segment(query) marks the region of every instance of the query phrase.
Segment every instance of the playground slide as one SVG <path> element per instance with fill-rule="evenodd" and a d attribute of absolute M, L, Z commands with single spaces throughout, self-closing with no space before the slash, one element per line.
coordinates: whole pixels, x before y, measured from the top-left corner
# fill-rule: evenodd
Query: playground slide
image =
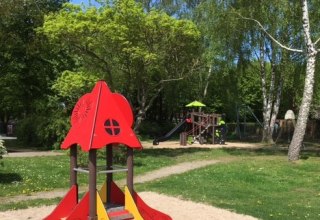
<path fill-rule="evenodd" d="M 136 204 L 136 205 L 144 220 L 171 220 L 173 219 L 169 216 L 163 213 L 148 206 L 136 192 L 134 192 L 134 196 Z"/>
<path fill-rule="evenodd" d="M 73 185 L 70 189 L 65 196 L 51 214 L 44 218 L 44 220 L 55 220 L 68 217 L 73 211 L 77 205 L 78 203 L 78 189 L 77 185 Z"/>
<path fill-rule="evenodd" d="M 113 181 L 112 184 L 112 190 L 111 199 L 113 203 L 117 203 L 121 204 L 125 206 L 125 210 L 129 212 L 128 213 L 132 214 L 135 220 L 171 220 L 173 219 L 169 216 L 163 213 L 148 206 L 142 199 L 134 190 L 132 196 L 128 189 L 126 186 L 124 192 L 120 190 L 120 189 Z"/>
<path fill-rule="evenodd" d="M 172 136 L 182 128 L 183 128 L 186 123 L 186 120 L 182 120 L 180 123 L 165 135 L 161 137 L 157 138 L 154 139 L 153 144 L 154 145 L 158 145 L 160 141 L 161 142 L 169 140 Z"/>
<path fill-rule="evenodd" d="M 97 191 L 97 216 L 99 220 L 121 219 L 150 220 L 172 220 L 171 217 L 163 213 L 148 206 L 134 190 L 133 197 L 126 186 L 124 192 L 112 181 L 111 190 L 111 204 L 118 204 L 116 209 L 107 211 L 105 207 L 106 203 L 106 195 L 102 195 L 106 193 L 106 182 L 103 186 L 99 193 Z M 44 218 L 44 220 L 56 220 L 60 219 L 73 220 L 82 220 L 87 219 L 89 211 L 89 195 L 88 191 L 78 203 L 77 187 L 78 186 L 74 185 L 62 200 L 59 205 L 55 208 L 51 214 Z"/>

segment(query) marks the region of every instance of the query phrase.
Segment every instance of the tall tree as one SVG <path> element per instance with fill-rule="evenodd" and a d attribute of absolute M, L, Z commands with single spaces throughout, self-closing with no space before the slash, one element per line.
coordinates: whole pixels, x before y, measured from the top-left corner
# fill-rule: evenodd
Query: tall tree
<path fill-rule="evenodd" d="M 190 21 L 176 19 L 156 10 L 152 10 L 148 13 L 144 12 L 143 8 L 132 0 L 114 1 L 114 4 L 106 4 L 98 9 L 92 7 L 84 9 L 72 5 L 68 5 L 58 13 L 47 16 L 42 31 L 54 43 L 68 47 L 80 58 L 85 69 L 96 73 L 101 78 L 106 80 L 111 87 L 123 93 L 131 100 L 136 112 L 136 130 L 145 116 L 145 115 L 166 84 L 180 80 L 192 73 L 195 58 L 198 54 L 198 45 L 200 34 L 195 25 Z"/>
<path fill-rule="evenodd" d="M 306 61 L 306 69 L 304 87 L 303 94 L 300 106 L 296 127 L 293 136 L 292 140 L 289 147 L 288 156 L 289 161 L 294 161 L 299 159 L 300 153 L 301 148 L 305 133 L 311 105 L 313 96 L 314 82 L 315 75 L 316 57 L 319 50 L 316 48 L 316 44 L 320 41 L 320 38 L 314 41 L 312 40 L 312 36 L 320 31 L 314 27 L 313 32 L 311 32 L 308 2 L 307 0 L 301 0 L 300 2 L 302 21 L 302 34 L 304 43 L 303 45 L 303 49 L 294 49 L 290 47 L 286 46 L 281 43 L 265 29 L 265 28 L 258 20 L 251 18 L 245 18 L 253 21 L 259 25 L 259 26 L 268 36 L 271 39 L 279 46 L 284 49 L 294 52 L 303 53 L 305 57 Z M 311 4 L 313 10 L 316 10 L 316 4 Z"/>
<path fill-rule="evenodd" d="M 310 24 L 309 15 L 308 0 L 301 0 L 302 20 L 303 34 L 304 38 L 305 48 L 303 51 L 305 54 L 307 62 L 305 83 L 303 95 L 298 116 L 297 123 L 292 140 L 289 147 L 288 158 L 291 161 L 299 160 L 301 147 L 304 137 L 311 104 L 313 96 L 314 82 L 315 75 L 316 57 L 319 50 L 316 48 L 316 44 L 319 42 L 320 38 L 315 41 L 312 40 L 312 36 Z"/>
<path fill-rule="evenodd" d="M 49 45 L 44 46 L 47 41 L 43 38 L 36 36 L 35 28 L 42 26 L 44 14 L 50 11 L 58 10 L 66 0 L 4 0 L 0 2 L 0 86 L 0 94 L 1 98 L 0 107 L 0 119 L 6 123 L 10 117 L 17 118 L 22 117 L 22 113 L 28 114 L 33 112 L 39 105 L 40 100 L 44 98 L 49 90 L 49 84 L 50 79 L 54 78 L 54 65 L 45 59 L 51 56 L 48 52 Z"/>

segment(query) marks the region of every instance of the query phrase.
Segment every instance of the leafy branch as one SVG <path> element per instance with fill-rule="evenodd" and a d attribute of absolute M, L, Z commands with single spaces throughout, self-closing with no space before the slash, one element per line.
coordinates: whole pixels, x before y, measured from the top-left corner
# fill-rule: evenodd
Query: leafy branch
<path fill-rule="evenodd" d="M 247 20 L 255 22 L 267 36 L 279 46 L 284 49 L 294 52 L 298 52 L 302 53 L 304 51 L 300 49 L 296 49 L 288 47 L 284 45 L 274 38 L 264 27 L 258 20 L 251 18 L 246 17 L 237 12 L 233 12 L 236 14 L 241 18 L 245 20 Z M 319 40 L 318 38 L 317 42 Z"/>

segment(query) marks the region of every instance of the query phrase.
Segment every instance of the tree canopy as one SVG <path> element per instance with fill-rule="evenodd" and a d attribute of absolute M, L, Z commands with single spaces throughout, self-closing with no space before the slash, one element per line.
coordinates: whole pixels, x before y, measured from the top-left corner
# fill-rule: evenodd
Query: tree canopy
<path fill-rule="evenodd" d="M 237 117 L 236 110 L 238 106 L 245 105 L 251 108 L 264 125 L 263 141 L 271 141 L 275 120 L 283 118 L 286 111 L 290 109 L 297 113 L 303 100 L 305 74 L 308 58 L 302 51 L 307 51 L 301 24 L 302 15 L 301 2 L 285 1 L 214 1 L 184 0 L 173 1 L 123 0 L 101 0 L 101 6 L 76 6 L 65 0 L 2 0 L 0 4 L 0 11 L 2 15 L 0 19 L 0 118 L 4 125 L 11 119 L 20 120 L 21 131 L 25 131 L 30 123 L 37 124 L 34 129 L 35 135 L 26 135 L 25 140 L 51 145 L 62 137 L 68 128 L 69 115 L 77 99 L 84 93 L 90 91 L 95 80 L 104 79 L 112 89 L 125 95 L 132 105 L 136 116 L 135 128 L 138 132 L 143 119 L 153 123 L 161 121 L 172 121 L 176 114 L 182 111 L 184 105 L 196 99 L 207 104 L 205 111 L 212 112 L 227 113 L 227 121 L 236 121 Z M 312 40 L 317 46 L 319 29 L 317 25 L 319 12 L 318 2 L 310 0 L 308 5 Z M 312 101 L 310 118 L 319 118 L 319 76 L 315 74 L 314 95 Z M 40 140 L 41 136 L 48 141 Z"/>
<path fill-rule="evenodd" d="M 160 11 L 152 10 L 146 13 L 140 5 L 131 0 L 115 1 L 113 5 L 108 4 L 98 9 L 94 7 L 85 9 L 69 4 L 57 13 L 52 13 L 45 18 L 45 22 L 40 31 L 59 47 L 67 47 L 78 57 L 84 69 L 95 74 L 100 78 L 106 80 L 111 88 L 121 92 L 129 98 L 136 110 L 137 116 L 136 126 L 138 126 L 155 99 L 168 83 L 188 78 L 192 72 L 199 54 L 200 33 L 191 21 L 175 19 Z"/>

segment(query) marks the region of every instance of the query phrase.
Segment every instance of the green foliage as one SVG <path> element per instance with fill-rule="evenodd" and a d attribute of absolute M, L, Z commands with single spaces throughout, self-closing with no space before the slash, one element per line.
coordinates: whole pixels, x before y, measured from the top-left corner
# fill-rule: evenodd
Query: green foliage
<path fill-rule="evenodd" d="M 54 91 L 64 108 L 66 108 L 70 111 L 71 108 L 73 108 L 79 98 L 86 93 L 90 92 L 94 85 L 98 80 L 99 78 L 92 74 L 89 74 L 85 72 L 74 72 L 66 70 L 57 79 L 52 86 L 53 91 Z"/>
<path fill-rule="evenodd" d="M 56 144 L 62 141 L 58 133 L 63 133 L 64 136 L 68 127 L 67 121 L 58 120 L 52 120 L 52 117 L 46 117 L 42 115 L 31 115 L 21 120 L 17 126 L 17 136 L 20 142 L 27 147 L 36 148 L 48 149 L 57 148 Z"/>
<path fill-rule="evenodd" d="M 64 48 L 56 48 L 48 42 L 45 36 L 36 34 L 35 28 L 42 26 L 44 18 L 44 14 L 59 10 L 67 0 L 57 0 L 53 1 L 41 0 L 36 1 L 32 0 L 4 0 L 0 2 L 0 10 L 1 14 L 0 23 L 0 92 L 1 99 L 0 108 L 0 119 L 5 125 L 11 117 L 17 121 L 18 137 L 24 146 L 38 147 L 43 148 L 51 148 L 57 139 L 55 132 L 59 133 L 60 131 L 50 131 L 49 128 L 53 126 L 57 127 L 61 127 L 61 121 L 54 121 L 51 117 L 51 110 L 48 96 L 52 94 L 51 86 L 52 82 L 61 70 L 67 67 L 74 66 L 74 61 L 68 54 Z"/>
<path fill-rule="evenodd" d="M 140 4 L 136 4 L 133 0 L 115 1 L 111 4 L 106 4 L 98 9 L 93 7 L 89 8 L 83 8 L 68 4 L 60 12 L 46 15 L 44 26 L 37 31 L 48 37 L 52 43 L 60 47 L 67 47 L 79 57 L 79 61 L 86 72 L 94 72 L 102 79 L 107 81 L 111 89 L 119 91 L 132 101 L 135 110 L 144 112 L 148 110 L 155 99 L 167 84 L 161 80 L 185 78 L 190 75 L 195 64 L 195 59 L 199 53 L 200 33 L 193 22 L 186 20 L 178 20 L 160 11 L 152 10 L 146 13 Z"/>
<path fill-rule="evenodd" d="M 158 137 L 170 131 L 175 125 L 172 123 L 166 121 L 161 123 L 162 122 L 156 122 L 148 120 L 144 120 L 146 121 L 143 121 L 139 130 L 139 134 L 143 136 L 146 136 L 150 138 Z"/>
<path fill-rule="evenodd" d="M 4 140 L 1 140 L 0 138 L 0 160 L 4 157 L 1 157 L 5 154 L 7 154 L 7 150 L 5 146 L 4 145 Z M 0 165 L 4 166 L 3 165 L 2 161 L 1 160 Z"/>
<path fill-rule="evenodd" d="M 43 0 L 36 1 L 32 0 L 4 0 L 0 2 L 0 12 L 1 16 L 0 21 L 0 90 L 1 101 L 0 106 L 0 118 L 5 122 L 11 117 L 16 118 L 20 118 L 23 112 L 24 114 L 34 113 L 36 104 L 45 97 L 48 92 L 50 81 L 56 74 L 55 70 L 59 69 L 50 60 L 57 55 L 51 51 L 52 47 L 49 45 L 47 40 L 35 34 L 35 28 L 41 26 L 43 22 L 43 14 L 58 10 L 66 0 L 51 1 Z M 60 51 L 60 55 L 64 53 Z"/>
<path fill-rule="evenodd" d="M 59 149 L 61 144 L 65 137 L 70 127 L 70 118 L 71 112 L 77 100 L 84 94 L 90 91 L 98 78 L 93 75 L 90 75 L 83 72 L 78 72 L 64 71 L 52 85 L 52 90 L 57 94 L 54 96 L 49 96 L 46 106 L 41 109 L 46 112 L 35 115 L 29 115 L 25 118 L 19 121 L 17 131 L 17 135 L 20 141 L 27 146 L 48 149 Z"/>

